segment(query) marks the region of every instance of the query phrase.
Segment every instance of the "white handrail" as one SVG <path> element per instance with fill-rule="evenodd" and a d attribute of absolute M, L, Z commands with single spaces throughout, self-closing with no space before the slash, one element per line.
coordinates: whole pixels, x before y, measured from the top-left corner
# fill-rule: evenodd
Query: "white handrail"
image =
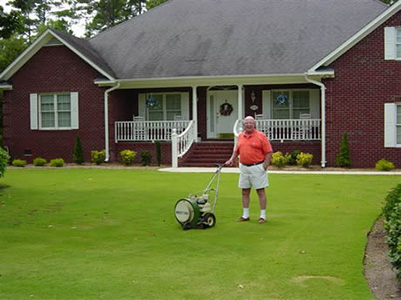
<path fill-rule="evenodd" d="M 189 124 L 185 131 L 178 135 L 176 129 L 173 129 L 171 137 L 172 145 L 172 168 L 178 168 L 178 158 L 180 158 L 187 153 L 190 148 L 197 137 L 195 122 L 193 119 Z"/>

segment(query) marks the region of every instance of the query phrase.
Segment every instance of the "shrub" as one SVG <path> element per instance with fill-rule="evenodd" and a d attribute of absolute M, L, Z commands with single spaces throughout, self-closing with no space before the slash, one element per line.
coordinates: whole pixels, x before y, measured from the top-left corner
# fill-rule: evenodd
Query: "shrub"
<path fill-rule="evenodd" d="M 302 152 L 299 150 L 293 150 L 289 156 L 288 163 L 290 165 L 295 165 L 293 166 L 297 165 L 297 156 Z"/>
<path fill-rule="evenodd" d="M 287 161 L 288 157 L 287 156 L 283 156 L 282 152 L 278 151 L 274 153 L 273 152 L 272 157 L 271 164 L 280 168 L 283 167 L 287 164 L 288 160 Z"/>
<path fill-rule="evenodd" d="M 6 150 L 0 147 L 0 177 L 3 177 L 6 170 L 7 166 L 8 163 L 10 158 Z"/>
<path fill-rule="evenodd" d="M 302 151 L 297 157 L 297 165 L 300 166 L 307 168 L 310 167 L 311 164 L 313 159 L 313 155 L 308 153 L 304 153 Z"/>
<path fill-rule="evenodd" d="M 141 157 L 142 165 L 146 166 L 149 165 L 150 165 L 152 157 L 151 153 L 145 151 L 141 153 Z"/>
<path fill-rule="evenodd" d="M 81 142 L 79 136 L 76 136 L 75 144 L 73 154 L 73 162 L 80 164 L 84 163 L 84 156 L 83 147 Z"/>
<path fill-rule="evenodd" d="M 386 198 L 385 204 L 383 208 L 384 223 L 384 227 L 387 233 L 386 240 L 389 247 L 389 251 L 390 261 L 392 265 L 396 272 L 397 278 L 401 280 L 401 183 L 397 187 L 390 191 Z"/>
<path fill-rule="evenodd" d="M 124 150 L 120 152 L 121 161 L 124 165 L 128 166 L 133 164 L 135 158 L 137 153 L 135 151 L 129 150 Z"/>
<path fill-rule="evenodd" d="M 387 160 L 383 159 L 381 159 L 376 163 L 375 168 L 378 170 L 385 171 L 389 171 L 395 169 L 395 167 L 393 163 Z"/>
<path fill-rule="evenodd" d="M 58 158 L 50 160 L 50 166 L 53 167 L 63 167 L 65 163 L 63 159 L 61 158 Z"/>
<path fill-rule="evenodd" d="M 157 165 L 160 166 L 161 164 L 161 145 L 160 141 L 156 141 L 156 153 Z"/>
<path fill-rule="evenodd" d="M 97 165 L 98 165 L 102 164 L 105 160 L 105 150 L 97 151 L 98 150 L 95 150 L 91 151 L 91 161 Z"/>
<path fill-rule="evenodd" d="M 39 157 L 38 157 L 34 159 L 33 162 L 34 166 L 45 166 L 47 162 L 46 159 Z"/>
<path fill-rule="evenodd" d="M 342 137 L 342 141 L 341 144 L 337 158 L 337 166 L 339 167 L 343 167 L 350 168 L 352 164 L 351 162 L 349 148 L 347 138 L 347 133 L 345 132 Z"/>
<path fill-rule="evenodd" d="M 27 165 L 27 161 L 25 160 L 18 159 L 14 159 L 12 162 L 12 165 L 16 167 L 25 167 Z"/>

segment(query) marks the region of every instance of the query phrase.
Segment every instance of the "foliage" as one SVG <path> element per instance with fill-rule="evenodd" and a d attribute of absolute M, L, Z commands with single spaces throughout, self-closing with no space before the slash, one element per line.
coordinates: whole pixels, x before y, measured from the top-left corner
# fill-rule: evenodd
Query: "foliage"
<path fill-rule="evenodd" d="M 7 166 L 8 163 L 10 158 L 6 150 L 0 147 L 0 177 L 3 177 L 6 170 Z"/>
<path fill-rule="evenodd" d="M 38 157 L 34 159 L 33 162 L 34 166 L 45 166 L 47 162 L 46 159 L 39 157 Z"/>
<path fill-rule="evenodd" d="M 339 167 L 350 168 L 352 164 L 350 157 L 350 153 L 347 138 L 347 134 L 348 133 L 344 132 L 342 138 L 341 144 L 337 158 L 337 166 Z"/>
<path fill-rule="evenodd" d="M 20 37 L 16 37 L 15 34 L 8 39 L 0 39 L 0 72 L 6 68 L 13 60 L 17 58 L 20 53 L 25 49 L 27 45 L 26 40 Z"/>
<path fill-rule="evenodd" d="M 385 204 L 383 208 L 384 224 L 387 234 L 386 240 L 389 247 L 389 251 L 390 261 L 392 265 L 396 272 L 397 278 L 401 280 L 401 184 L 399 184 L 391 191 L 389 193 L 386 198 Z"/>
<path fill-rule="evenodd" d="M 63 159 L 61 158 L 58 158 L 50 160 L 50 166 L 53 167 L 63 167 L 65 163 Z"/>
<path fill-rule="evenodd" d="M 91 151 L 91 161 L 97 165 L 98 165 L 102 164 L 105 160 L 105 151 L 104 149 L 100 151 L 95 150 Z"/>
<path fill-rule="evenodd" d="M 16 167 L 25 167 L 27 165 L 27 161 L 25 160 L 18 159 L 14 159 L 12 162 L 12 165 Z"/>
<path fill-rule="evenodd" d="M 283 156 L 283 153 L 279 151 L 272 153 L 272 157 L 271 164 L 280 168 L 285 166 L 288 162 L 288 158 L 287 156 Z"/>
<path fill-rule="evenodd" d="M 121 162 L 125 165 L 127 166 L 132 165 L 136 156 L 137 152 L 130 150 L 124 150 L 120 152 Z"/>
<path fill-rule="evenodd" d="M 84 153 L 82 144 L 80 139 L 78 135 L 76 137 L 74 149 L 73 154 L 73 162 L 80 164 L 84 163 Z"/>
<path fill-rule="evenodd" d="M 156 155 L 157 165 L 160 166 L 161 164 L 162 154 L 161 149 L 161 145 L 160 141 L 157 141 L 155 142 L 156 146 Z"/>
<path fill-rule="evenodd" d="M 312 154 L 306 153 L 301 152 L 297 157 L 297 165 L 300 166 L 307 168 L 312 164 L 313 156 Z"/>
<path fill-rule="evenodd" d="M 150 152 L 145 151 L 141 153 L 141 159 L 142 165 L 146 166 L 151 164 L 152 156 Z"/>
<path fill-rule="evenodd" d="M 16 31 L 20 30 L 21 24 L 20 20 L 20 16 L 17 11 L 12 11 L 9 13 L 5 13 L 3 8 L 4 7 L 0 6 L 0 40 L 3 39 L 7 39 L 11 37 Z"/>
<path fill-rule="evenodd" d="M 168 0 L 147 0 L 146 3 L 146 9 L 149 10 L 167 1 Z"/>
<path fill-rule="evenodd" d="M 375 168 L 378 170 L 385 171 L 389 171 L 395 169 L 395 165 L 392 162 L 385 159 L 381 159 L 376 163 Z"/>
<path fill-rule="evenodd" d="M 302 152 L 299 150 L 293 150 L 289 156 L 288 160 L 288 164 L 293 166 L 297 165 L 297 156 Z"/>

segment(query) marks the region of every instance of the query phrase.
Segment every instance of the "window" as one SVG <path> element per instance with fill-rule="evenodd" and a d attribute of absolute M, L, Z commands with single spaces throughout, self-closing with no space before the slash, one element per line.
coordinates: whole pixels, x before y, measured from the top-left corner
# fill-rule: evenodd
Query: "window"
<path fill-rule="evenodd" d="M 384 112 L 384 130 L 384 141 L 385 147 L 401 147 L 401 103 L 385 103 Z"/>
<path fill-rule="evenodd" d="M 396 127 L 397 136 L 396 143 L 399 145 L 401 145 L 401 105 L 397 105 L 397 110 Z"/>
<path fill-rule="evenodd" d="M 384 37 L 385 35 L 385 58 L 386 60 L 390 60 L 401 59 L 401 28 L 395 27 L 386 27 Z"/>
<path fill-rule="evenodd" d="M 310 113 L 310 90 L 288 90 L 284 91 L 274 90 L 272 93 L 272 106 L 272 115 L 273 119 L 299 119 L 301 114 L 306 113 Z"/>
<path fill-rule="evenodd" d="M 31 106 L 31 129 L 73 129 L 78 129 L 78 93 L 61 93 L 59 94 L 31 94 L 30 98 Z"/>
<path fill-rule="evenodd" d="M 169 120 L 174 120 L 176 116 L 181 116 L 182 114 L 181 104 L 182 100 L 181 97 L 181 93 L 177 94 L 174 93 L 170 94 L 154 94 L 150 96 L 157 100 L 154 105 L 148 107 L 148 120 L 152 121 Z"/>

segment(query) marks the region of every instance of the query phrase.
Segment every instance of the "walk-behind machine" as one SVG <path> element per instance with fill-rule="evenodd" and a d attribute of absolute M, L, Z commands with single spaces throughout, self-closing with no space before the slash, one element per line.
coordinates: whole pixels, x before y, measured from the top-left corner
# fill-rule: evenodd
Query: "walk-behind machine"
<path fill-rule="evenodd" d="M 204 229 L 213 227 L 216 223 L 216 218 L 214 214 L 214 210 L 217 202 L 221 170 L 224 165 L 217 165 L 217 169 L 207 187 L 201 192 L 189 194 L 188 196 L 177 201 L 175 207 L 175 216 L 177 220 L 181 225 L 184 230 L 193 229 Z"/>

